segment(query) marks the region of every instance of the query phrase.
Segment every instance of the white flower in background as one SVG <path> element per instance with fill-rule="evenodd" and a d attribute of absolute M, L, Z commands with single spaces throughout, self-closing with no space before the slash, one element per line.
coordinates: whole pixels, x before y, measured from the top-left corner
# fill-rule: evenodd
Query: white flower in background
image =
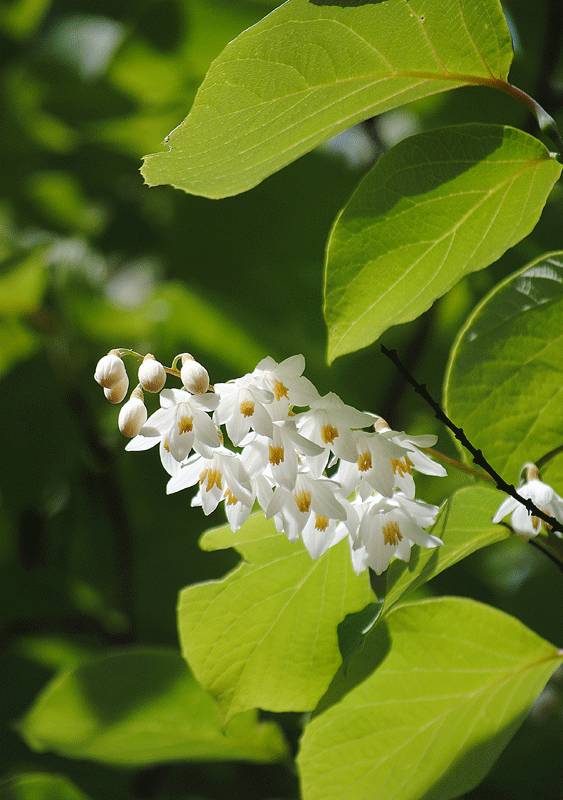
<path fill-rule="evenodd" d="M 138 433 L 125 448 L 129 451 L 147 450 L 160 442 L 163 465 L 170 475 L 176 473 L 176 464 L 185 459 L 192 448 L 202 455 L 211 456 L 213 449 L 219 447 L 221 443 L 217 430 L 208 413 L 216 408 L 219 398 L 213 393 L 193 395 L 181 389 L 166 389 L 160 392 L 161 408 L 151 415 Z"/>
<path fill-rule="evenodd" d="M 239 503 L 247 507 L 249 514 L 254 501 L 254 495 L 249 477 L 241 461 L 240 456 L 222 446 L 214 450 L 210 459 L 196 453 L 189 457 L 177 473 L 171 477 L 167 485 L 167 493 L 171 494 L 199 483 L 200 487 L 199 496 L 204 513 L 207 515 L 214 511 L 221 500 L 226 499 L 226 506 L 235 506 Z"/>
<path fill-rule="evenodd" d="M 394 464 L 406 456 L 407 450 L 403 447 L 374 432 L 358 431 L 352 431 L 352 437 L 356 446 L 357 458 L 355 462 L 341 460 L 337 472 L 332 477 L 340 483 L 346 497 L 356 490 L 364 500 L 375 490 L 381 494 L 389 497 L 393 495 L 395 484 Z"/>
<path fill-rule="evenodd" d="M 376 417 L 375 430 L 382 436 L 404 448 L 407 452 L 403 457 L 391 460 L 394 474 L 394 485 L 410 498 L 415 498 L 415 485 L 412 470 L 414 469 L 421 473 L 443 477 L 448 473 L 442 465 L 437 463 L 426 453 L 420 452 L 419 448 L 434 447 L 438 438 L 434 435 L 428 435 L 410 436 L 405 433 L 391 430 L 386 422 L 382 418 Z"/>
<path fill-rule="evenodd" d="M 285 419 L 288 415 L 290 405 L 297 406 L 308 406 L 313 400 L 318 399 L 319 395 L 313 384 L 306 378 L 302 376 L 305 366 L 305 358 L 301 355 L 296 355 L 286 359 L 278 364 L 271 357 L 267 357 L 258 363 L 252 374 L 257 384 L 270 391 L 274 397 L 273 402 L 266 407 L 273 420 L 279 421 Z"/>
<path fill-rule="evenodd" d="M 429 534 L 421 526 L 433 524 L 439 509 L 435 506 L 411 500 L 398 494 L 391 498 L 376 494 L 364 500 L 353 500 L 344 526 L 348 532 L 353 566 L 358 575 L 370 566 L 378 575 L 385 571 L 394 556 L 407 562 L 410 557 L 410 550 L 413 543 L 423 547 L 435 547 L 444 544 L 440 539 Z"/>
<path fill-rule="evenodd" d="M 219 403 L 214 415 L 214 420 L 217 425 L 226 425 L 227 432 L 233 444 L 238 446 L 251 429 L 262 435 L 271 437 L 273 433 L 272 419 L 265 406 L 271 404 L 274 399 L 273 393 L 256 385 L 252 375 L 248 374 L 240 378 L 226 383 L 215 384 L 215 391 L 219 398 Z"/>
<path fill-rule="evenodd" d="M 527 464 L 526 483 L 515 490 L 522 498 L 531 500 L 538 509 L 563 523 L 563 498 L 556 494 L 552 487 L 540 480 L 539 472 L 535 465 Z M 497 523 L 511 513 L 511 525 L 515 532 L 531 537 L 539 533 L 541 529 L 545 529 L 547 524 L 539 518 L 531 514 L 526 507 L 512 497 L 507 497 L 501 504 L 493 518 L 493 523 Z"/>
<path fill-rule="evenodd" d="M 133 391 L 129 400 L 121 408 L 118 420 L 118 427 L 122 434 L 130 438 L 136 436 L 147 421 L 147 411 L 142 390 L 137 386 Z"/>
<path fill-rule="evenodd" d="M 371 415 L 359 411 L 352 407 L 347 405 L 335 393 L 331 393 L 310 402 L 310 410 L 296 415 L 295 419 L 298 429 L 302 436 L 324 447 L 324 453 L 319 456 L 308 459 L 307 463 L 316 477 L 320 476 L 325 468 L 331 451 L 339 458 L 346 461 L 355 462 L 358 456 L 356 444 L 351 429 L 362 428 L 374 423 Z"/>

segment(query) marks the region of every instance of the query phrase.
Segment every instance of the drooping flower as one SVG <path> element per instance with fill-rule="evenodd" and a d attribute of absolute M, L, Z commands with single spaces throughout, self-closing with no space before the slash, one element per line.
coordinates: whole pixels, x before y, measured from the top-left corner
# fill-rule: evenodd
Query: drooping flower
<path fill-rule="evenodd" d="M 361 497 L 365 498 L 372 494 L 374 490 L 385 496 L 392 496 L 395 485 L 394 464 L 407 456 L 407 450 L 403 447 L 374 432 L 362 431 L 352 431 L 352 438 L 356 445 L 357 457 L 355 462 L 341 460 L 337 472 L 333 476 L 341 485 L 346 496 L 357 490 Z"/>
<path fill-rule="evenodd" d="M 183 385 L 190 393 L 198 395 L 204 394 L 208 391 L 210 382 L 207 370 L 189 354 L 183 354 L 182 358 L 181 377 Z"/>
<path fill-rule="evenodd" d="M 413 474 L 413 469 L 421 473 L 443 477 L 447 475 L 445 468 L 440 464 L 436 463 L 428 454 L 421 452 L 419 448 L 433 447 L 438 438 L 434 435 L 426 435 L 412 436 L 405 433 L 392 430 L 382 418 L 377 417 L 374 428 L 381 436 L 405 448 L 405 455 L 391 460 L 394 476 L 394 486 L 402 491 L 408 497 L 412 499 L 415 495 L 415 486 Z"/>
<path fill-rule="evenodd" d="M 556 494 L 552 487 L 541 480 L 536 466 L 532 464 L 527 464 L 526 483 L 516 489 L 517 493 L 523 498 L 531 500 L 537 508 L 558 521 L 563 523 L 563 498 Z M 547 523 L 529 512 L 527 508 L 512 497 L 507 497 L 500 505 L 492 520 L 494 524 L 499 522 L 511 513 L 511 525 L 515 532 L 531 537 L 537 535 L 542 529 L 546 529 Z"/>
<path fill-rule="evenodd" d="M 133 391 L 130 398 L 121 409 L 118 419 L 118 426 L 122 434 L 130 438 L 137 435 L 147 420 L 147 410 L 144 402 L 142 390 L 137 386 Z"/>
<path fill-rule="evenodd" d="M 122 381 L 127 374 L 124 363 L 117 351 L 110 351 L 108 354 L 100 359 L 97 364 L 94 376 L 95 379 L 102 387 L 110 389 L 114 387 L 118 382 Z"/>
<path fill-rule="evenodd" d="M 364 500 L 358 499 L 351 502 L 351 509 L 344 524 L 348 532 L 353 566 L 358 575 L 370 566 L 378 575 L 385 571 L 394 556 L 407 562 L 410 557 L 410 550 L 413 543 L 423 547 L 435 547 L 444 544 L 440 539 L 427 533 L 422 526 L 428 526 L 434 522 L 439 509 L 435 506 L 411 500 L 398 493 L 394 497 L 390 498 L 375 494 Z"/>
<path fill-rule="evenodd" d="M 215 384 L 215 391 L 219 398 L 219 403 L 214 414 L 214 420 L 217 425 L 226 425 L 227 432 L 233 444 L 238 446 L 251 429 L 262 435 L 271 437 L 273 433 L 272 419 L 265 406 L 271 404 L 274 399 L 273 393 L 257 385 L 252 375 L 248 374 L 240 378 L 226 383 Z"/>
<path fill-rule="evenodd" d="M 144 358 L 138 370 L 138 378 L 141 385 L 145 390 L 154 393 L 159 393 L 163 388 L 166 381 L 166 373 L 163 365 L 152 356 L 152 354 L 147 354 Z"/>
<path fill-rule="evenodd" d="M 205 457 L 197 453 L 193 454 L 170 479 L 167 485 L 167 494 L 174 493 L 199 483 L 200 487 L 199 496 L 204 513 L 207 515 L 214 511 L 221 500 L 226 500 L 226 507 L 241 504 L 247 508 L 249 514 L 252 507 L 255 495 L 252 490 L 251 481 L 242 463 L 240 456 L 221 445 L 213 451 L 210 458 Z"/>
<path fill-rule="evenodd" d="M 245 457 L 252 463 L 252 475 L 256 475 L 268 468 L 275 484 L 291 490 L 295 487 L 298 471 L 300 457 L 304 455 L 314 457 L 324 452 L 323 448 L 299 434 L 292 418 L 277 422 L 273 421 L 272 437 L 266 437 L 251 433 L 240 443 L 244 448 Z M 255 455 L 250 455 L 253 450 Z"/>
<path fill-rule="evenodd" d="M 337 483 L 324 477 L 316 478 L 308 471 L 302 468 L 297 477 L 294 489 L 289 490 L 277 485 L 265 511 L 266 518 L 273 517 L 278 531 L 285 532 L 291 542 L 296 542 L 312 516 L 314 520 L 313 529 L 317 531 L 316 537 L 321 541 L 313 545 L 309 536 L 308 546 L 321 554 L 332 544 L 333 532 L 329 525 L 330 520 L 345 520 L 348 513 L 343 503 L 336 498 L 340 488 Z"/>
<path fill-rule="evenodd" d="M 310 402 L 310 410 L 298 414 L 295 419 L 299 433 L 324 448 L 324 452 L 319 456 L 308 459 L 307 463 L 317 478 L 321 475 L 327 464 L 331 451 L 339 458 L 346 461 L 355 462 L 358 456 L 356 444 L 351 429 L 360 429 L 373 423 L 371 416 L 343 403 L 339 396 L 334 393 L 329 393 L 324 396 Z"/>
<path fill-rule="evenodd" d="M 286 359 L 278 364 L 272 357 L 266 357 L 257 365 L 252 374 L 257 384 L 270 391 L 273 396 L 273 402 L 266 407 L 273 420 L 279 421 L 285 419 L 288 415 L 290 405 L 297 406 L 308 406 L 311 402 L 319 397 L 317 390 L 311 382 L 302 375 L 305 367 L 305 358 L 301 355 L 296 355 Z"/>
<path fill-rule="evenodd" d="M 187 457 L 192 448 L 202 455 L 211 456 L 213 449 L 221 446 L 217 430 L 208 413 L 215 409 L 220 399 L 213 393 L 192 395 L 186 391 L 178 389 L 165 389 L 160 392 L 161 408 L 151 415 L 138 433 L 125 448 L 129 451 L 145 450 L 161 443 L 161 457 L 163 465 L 170 474 L 175 474 L 177 464 Z"/>

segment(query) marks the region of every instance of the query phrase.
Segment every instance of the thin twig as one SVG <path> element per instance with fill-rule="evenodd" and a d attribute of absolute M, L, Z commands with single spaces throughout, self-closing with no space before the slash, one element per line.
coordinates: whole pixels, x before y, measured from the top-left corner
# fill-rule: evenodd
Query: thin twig
<path fill-rule="evenodd" d="M 396 349 L 390 350 L 382 344 L 380 346 L 381 352 L 391 360 L 414 389 L 434 411 L 436 418 L 445 424 L 453 433 L 455 437 L 472 455 L 474 463 L 490 475 L 498 489 L 509 495 L 525 506 L 529 513 L 547 523 L 552 530 L 563 533 L 563 524 L 540 509 L 530 500 L 519 495 L 514 485 L 507 483 L 488 462 L 480 449 L 474 447 L 468 439 L 463 430 L 454 424 L 428 392 L 425 384 L 419 384 L 410 374 L 399 360 Z"/>

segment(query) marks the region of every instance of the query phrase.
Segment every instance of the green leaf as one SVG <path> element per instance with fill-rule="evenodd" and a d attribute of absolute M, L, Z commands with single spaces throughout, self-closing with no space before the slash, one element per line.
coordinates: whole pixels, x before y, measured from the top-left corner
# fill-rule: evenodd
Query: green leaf
<path fill-rule="evenodd" d="M 7 782 L 0 787 L 0 800 L 89 800 L 87 796 L 77 788 L 64 776 L 41 773 L 30 773 L 17 775 L 9 778 Z"/>
<path fill-rule="evenodd" d="M 364 649 L 349 664 L 346 676 L 339 672 L 321 710 L 306 727 L 298 759 L 304 800 L 448 800 L 467 792 L 481 781 L 523 720 L 532 703 L 563 659 L 556 649 L 512 617 L 469 599 L 440 598 L 399 606 L 391 612 L 384 623 L 373 630 Z"/>
<path fill-rule="evenodd" d="M 468 124 L 426 132 L 405 139 L 389 151 L 366 176 L 335 223 L 329 241 L 326 260 L 325 315 L 329 333 L 328 360 L 373 343 L 389 326 L 415 319 L 465 275 L 488 266 L 532 230 L 538 220 L 550 190 L 560 174 L 561 166 L 539 140 L 515 129 L 498 125 Z"/>
<path fill-rule="evenodd" d="M 392 606 L 408 594 L 448 568 L 479 549 L 508 538 L 511 534 L 504 526 L 496 525 L 491 522 L 492 517 L 505 496 L 496 489 L 481 485 L 463 487 L 453 494 L 443 506 L 435 524 L 428 532 L 442 539 L 444 546 L 428 549 L 413 546 L 411 550 L 411 558 L 408 564 L 395 558 L 384 575 L 386 586 L 384 614 L 388 612 Z"/>
<path fill-rule="evenodd" d="M 543 256 L 508 278 L 487 295 L 464 325 L 452 350 L 445 385 L 445 403 L 448 414 L 458 426 L 462 427 L 471 442 L 483 451 L 490 463 L 509 482 L 516 482 L 525 461 L 535 461 L 562 444 L 563 418 L 563 357 L 561 321 L 563 317 L 563 252 Z"/>
<path fill-rule="evenodd" d="M 258 514 L 250 517 L 241 530 L 234 535 L 228 526 L 209 531 L 202 537 L 202 548 L 212 550 L 235 546 L 245 560 L 223 579 L 187 587 L 180 595 L 179 628 L 183 653 L 200 683 L 216 697 L 227 720 L 244 710 L 257 707 L 273 711 L 306 711 L 315 707 L 341 662 L 336 627 L 347 614 L 360 610 L 372 599 L 367 573 L 358 577 L 353 573 L 346 540 L 328 550 L 319 560 L 313 561 L 301 542 L 292 545 L 284 534 L 278 534 L 272 521 Z"/>
<path fill-rule="evenodd" d="M 249 189 L 274 172 L 352 124 L 424 96 L 469 84 L 500 85 L 507 75 L 512 56 L 511 39 L 498 0 L 388 0 L 376 3 L 345 0 L 337 3 L 324 0 L 290 0 L 233 41 L 212 64 L 187 117 L 168 137 L 169 151 L 148 156 L 142 172 L 149 185 L 169 183 L 188 192 L 216 198 L 235 194 Z"/>
<path fill-rule="evenodd" d="M 93 660 L 61 674 L 47 686 L 19 726 L 19 731 L 30 746 L 37 750 L 51 750 L 68 757 L 95 760 L 110 764 L 133 766 L 177 760 L 243 760 L 266 762 L 279 760 L 286 755 L 285 743 L 275 723 L 259 723 L 254 712 L 241 716 L 223 730 L 219 708 L 213 700 L 193 679 L 180 655 L 173 651 L 141 648 Z"/>

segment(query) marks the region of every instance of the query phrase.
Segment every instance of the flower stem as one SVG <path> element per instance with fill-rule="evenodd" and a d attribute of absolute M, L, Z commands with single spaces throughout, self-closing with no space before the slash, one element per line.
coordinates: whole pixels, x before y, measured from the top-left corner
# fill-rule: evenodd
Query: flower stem
<path fill-rule="evenodd" d="M 494 484 L 495 482 L 491 476 L 484 472 L 447 456 L 432 448 L 421 448 L 435 459 L 459 470 L 465 472 L 478 479 Z"/>

